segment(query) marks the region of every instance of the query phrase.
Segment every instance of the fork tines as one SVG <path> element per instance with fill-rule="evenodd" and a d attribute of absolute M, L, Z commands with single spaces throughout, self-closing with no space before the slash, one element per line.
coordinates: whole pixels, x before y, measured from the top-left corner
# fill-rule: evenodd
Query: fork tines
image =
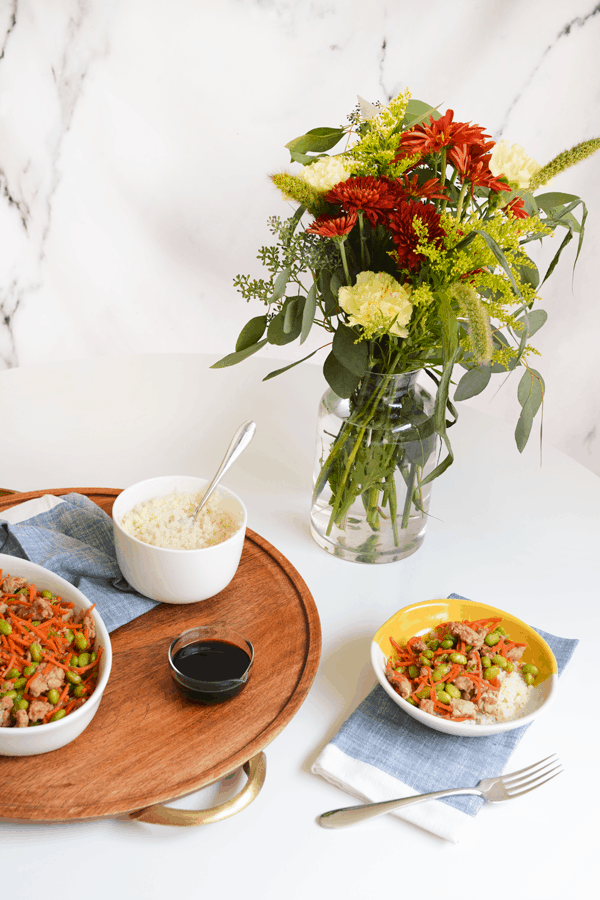
<path fill-rule="evenodd" d="M 555 777 L 564 770 L 556 754 L 552 755 L 526 768 L 502 777 L 502 782 L 510 798 L 529 792 Z"/>

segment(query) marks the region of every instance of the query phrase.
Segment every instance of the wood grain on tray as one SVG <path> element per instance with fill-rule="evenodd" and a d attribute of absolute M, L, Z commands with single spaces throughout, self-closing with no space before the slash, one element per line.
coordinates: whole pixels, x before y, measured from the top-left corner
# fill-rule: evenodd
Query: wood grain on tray
<path fill-rule="evenodd" d="M 112 633 L 113 669 L 98 711 L 90 726 L 73 743 L 58 751 L 34 757 L 1 758 L 0 818 L 49 821 L 111 817 L 183 796 L 217 780 L 242 765 L 274 739 L 297 712 L 313 682 L 319 662 L 321 641 L 320 622 L 314 601 L 304 581 L 287 559 L 261 536 L 248 529 L 240 565 L 233 582 L 217 596 L 201 603 L 177 606 L 164 603 Z M 167 653 L 170 642 L 186 628 L 223 621 L 251 640 L 256 654 L 252 674 L 245 689 L 228 703 L 210 707 L 189 703 L 177 691 L 168 672 Z M 0 514 L 13 505 L 48 494 L 84 493 L 110 515 L 118 489 L 71 488 L 0 497 Z"/>

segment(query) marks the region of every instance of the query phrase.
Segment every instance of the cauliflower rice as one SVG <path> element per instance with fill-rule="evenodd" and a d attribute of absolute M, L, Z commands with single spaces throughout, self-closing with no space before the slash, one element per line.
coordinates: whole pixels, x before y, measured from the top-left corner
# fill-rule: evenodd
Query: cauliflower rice
<path fill-rule="evenodd" d="M 223 507 L 223 498 L 217 491 L 211 498 L 207 506 L 200 512 L 192 528 L 187 520 L 204 496 L 204 490 L 188 493 L 173 492 L 167 495 L 157 497 L 139 504 L 124 516 L 120 524 L 125 531 L 140 541 L 165 549 L 188 550 L 205 548 L 224 542 L 235 534 L 241 527 L 243 520 L 243 513 L 236 514 Z"/>

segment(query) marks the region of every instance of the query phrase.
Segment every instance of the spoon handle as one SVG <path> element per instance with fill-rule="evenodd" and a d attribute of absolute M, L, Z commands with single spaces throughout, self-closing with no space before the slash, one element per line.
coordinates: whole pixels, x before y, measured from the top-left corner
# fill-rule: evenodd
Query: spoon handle
<path fill-rule="evenodd" d="M 253 421 L 249 421 L 242 424 L 238 429 L 233 437 L 219 468 L 215 476 L 206 491 L 200 503 L 194 511 L 191 518 L 195 520 L 198 514 L 207 502 L 222 477 L 234 462 L 246 448 L 252 439 L 256 430 L 256 423 Z"/>

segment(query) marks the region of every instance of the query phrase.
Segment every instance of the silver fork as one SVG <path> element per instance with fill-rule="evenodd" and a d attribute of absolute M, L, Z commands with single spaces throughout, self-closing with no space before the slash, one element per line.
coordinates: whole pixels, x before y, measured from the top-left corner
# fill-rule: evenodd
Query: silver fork
<path fill-rule="evenodd" d="M 533 790 L 555 777 L 563 771 L 557 755 L 553 754 L 543 760 L 516 772 L 480 781 L 476 787 L 468 788 L 455 788 L 398 799 L 338 809 L 323 813 L 318 820 L 322 826 L 332 828 L 343 827 L 363 821 L 397 809 L 417 803 L 449 796 L 466 795 L 479 795 L 491 802 L 500 802 L 520 796 Z"/>

